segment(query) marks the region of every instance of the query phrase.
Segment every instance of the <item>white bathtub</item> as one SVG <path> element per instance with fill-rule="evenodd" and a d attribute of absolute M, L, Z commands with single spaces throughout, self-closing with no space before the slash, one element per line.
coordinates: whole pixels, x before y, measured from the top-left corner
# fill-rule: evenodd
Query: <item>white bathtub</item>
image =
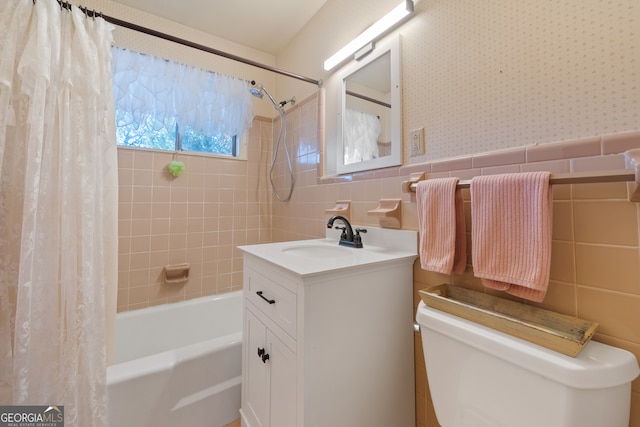
<path fill-rule="evenodd" d="M 114 427 L 173 427 L 177 426 L 204 427 L 221 427 L 239 417 L 241 373 L 242 317 L 242 291 L 230 293 L 120 313 L 116 317 L 116 333 L 115 364 L 107 368 L 109 426 Z"/>

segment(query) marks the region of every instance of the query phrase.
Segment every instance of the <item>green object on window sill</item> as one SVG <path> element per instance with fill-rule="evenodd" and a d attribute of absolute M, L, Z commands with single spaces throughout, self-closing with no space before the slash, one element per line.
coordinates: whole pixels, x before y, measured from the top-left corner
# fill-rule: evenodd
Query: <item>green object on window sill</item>
<path fill-rule="evenodd" d="M 173 160 L 168 166 L 168 169 L 171 174 L 175 177 L 177 177 L 181 175 L 184 171 L 185 167 L 184 163 L 177 161 Z"/>

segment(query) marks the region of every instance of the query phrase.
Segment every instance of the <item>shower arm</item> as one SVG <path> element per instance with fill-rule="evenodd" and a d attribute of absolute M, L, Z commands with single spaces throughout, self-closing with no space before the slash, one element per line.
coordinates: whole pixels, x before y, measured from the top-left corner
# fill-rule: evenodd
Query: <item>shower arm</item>
<path fill-rule="evenodd" d="M 276 110 L 280 111 L 283 107 L 276 102 L 275 100 L 267 90 L 263 86 L 262 90 L 267 96 L 268 98 L 271 102 Z"/>

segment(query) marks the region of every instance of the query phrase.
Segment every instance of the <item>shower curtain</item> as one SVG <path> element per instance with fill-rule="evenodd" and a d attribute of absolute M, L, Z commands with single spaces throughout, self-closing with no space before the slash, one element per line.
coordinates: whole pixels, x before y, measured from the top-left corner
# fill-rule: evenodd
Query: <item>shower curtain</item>
<path fill-rule="evenodd" d="M 76 7 L 63 8 L 54 0 L 2 0 L 0 7 L 0 405 L 64 405 L 65 426 L 107 426 L 106 395 L 107 332 L 115 315 L 115 294 L 117 287 L 117 166 L 110 60 L 113 27 L 102 19 L 88 17 Z"/>

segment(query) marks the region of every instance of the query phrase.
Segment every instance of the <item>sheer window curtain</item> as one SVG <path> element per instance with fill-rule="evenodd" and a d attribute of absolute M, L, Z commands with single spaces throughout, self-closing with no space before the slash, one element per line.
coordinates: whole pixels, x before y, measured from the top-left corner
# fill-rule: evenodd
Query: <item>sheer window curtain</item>
<path fill-rule="evenodd" d="M 107 426 L 106 389 L 107 341 L 113 324 L 117 283 L 117 164 L 110 59 L 113 27 L 103 20 L 87 18 L 79 9 L 63 10 L 55 0 L 2 0 L 0 7 L 0 388 L 0 404 L 65 405 L 65 426 Z"/>
<path fill-rule="evenodd" d="M 379 157 L 378 146 L 378 139 L 381 132 L 381 126 L 379 118 L 377 116 L 360 111 L 351 109 L 346 109 L 344 119 L 343 139 L 349 143 L 344 145 L 344 165 L 348 164 L 374 159 Z"/>
<path fill-rule="evenodd" d="M 132 124 L 139 128 L 149 124 L 156 130 L 164 127 L 170 133 L 174 132 L 176 120 L 182 129 L 187 126 L 206 136 L 232 137 L 243 133 L 251 127 L 254 114 L 252 99 L 247 81 L 240 79 L 120 48 L 112 47 L 114 94 L 116 109 L 116 122 L 118 126 Z"/>

